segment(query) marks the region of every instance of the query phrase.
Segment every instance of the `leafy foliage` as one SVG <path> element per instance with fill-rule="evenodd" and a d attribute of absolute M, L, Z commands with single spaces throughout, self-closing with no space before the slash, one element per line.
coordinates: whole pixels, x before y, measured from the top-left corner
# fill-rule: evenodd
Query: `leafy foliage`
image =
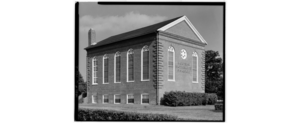
<path fill-rule="evenodd" d="M 207 93 L 206 96 L 207 105 L 213 105 L 217 102 L 218 96 L 214 93 Z"/>
<path fill-rule="evenodd" d="M 205 61 L 205 92 L 208 93 L 216 93 L 220 99 L 223 99 L 224 91 L 223 71 L 224 67 L 223 64 L 222 59 L 217 51 L 208 50 L 207 52 L 206 50 Z"/>
<path fill-rule="evenodd" d="M 146 120 L 155 121 L 171 121 L 178 120 L 180 119 L 176 117 L 178 116 L 174 116 L 163 114 L 150 114 L 144 113 L 128 112 L 116 111 L 112 110 L 94 109 L 79 109 L 78 114 L 78 120 L 81 121 L 101 121 L 108 120 L 119 121 L 117 120 L 130 121 L 140 120 L 145 121 Z"/>
<path fill-rule="evenodd" d="M 166 92 L 161 100 L 162 105 L 171 106 L 193 106 L 200 105 L 213 104 L 215 103 L 217 99 L 217 95 L 215 94 L 209 94 L 193 92 L 188 92 L 176 91 L 172 91 L 170 92 Z"/>
<path fill-rule="evenodd" d="M 76 75 L 75 86 L 75 91 L 76 89 L 75 93 L 76 98 L 77 97 L 83 93 L 83 97 L 86 97 L 87 87 L 87 86 L 82 77 L 77 67 L 74 69 L 76 69 L 76 73 L 75 77 Z"/>

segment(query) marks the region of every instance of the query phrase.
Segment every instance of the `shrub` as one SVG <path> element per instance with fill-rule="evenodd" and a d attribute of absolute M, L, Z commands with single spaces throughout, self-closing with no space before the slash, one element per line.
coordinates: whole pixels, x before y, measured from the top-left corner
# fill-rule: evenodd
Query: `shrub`
<path fill-rule="evenodd" d="M 207 97 L 206 95 L 207 99 L 206 97 L 207 103 L 209 105 L 214 105 L 217 101 L 218 98 L 217 94 L 213 93 L 207 93 Z"/>
<path fill-rule="evenodd" d="M 172 106 L 191 106 L 202 105 L 206 105 L 207 102 L 206 95 L 205 93 L 187 92 L 176 91 L 172 91 L 170 92 L 166 92 L 163 97 L 161 103 L 163 104 L 161 105 Z"/>
<path fill-rule="evenodd" d="M 79 109 L 78 114 L 78 120 L 81 121 L 94 121 L 113 120 L 127 120 L 131 121 L 136 120 L 141 120 L 160 121 L 169 121 L 180 120 L 176 117 L 178 116 L 174 116 L 163 114 L 150 114 L 144 113 L 128 112 L 116 111 L 112 110 L 94 109 Z"/>

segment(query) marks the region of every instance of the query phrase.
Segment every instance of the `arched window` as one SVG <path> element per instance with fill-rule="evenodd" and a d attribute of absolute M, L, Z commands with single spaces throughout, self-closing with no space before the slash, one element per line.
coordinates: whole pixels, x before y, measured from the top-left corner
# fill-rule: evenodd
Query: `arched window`
<path fill-rule="evenodd" d="M 193 52 L 192 56 L 193 60 L 192 58 L 192 63 L 193 77 L 193 81 L 194 83 L 198 83 L 198 56 L 196 52 Z"/>
<path fill-rule="evenodd" d="M 141 81 L 145 81 L 149 80 L 149 50 L 148 46 L 144 46 L 141 51 Z"/>
<path fill-rule="evenodd" d="M 97 79 L 97 75 L 98 69 L 97 65 L 98 66 L 97 58 L 95 57 L 93 57 L 92 60 L 92 85 L 98 84 Z"/>
<path fill-rule="evenodd" d="M 121 71 L 121 57 L 119 52 L 116 52 L 114 58 L 115 59 L 114 62 L 114 82 L 116 83 L 120 83 L 121 82 L 120 77 L 121 79 L 121 73 L 120 75 Z"/>
<path fill-rule="evenodd" d="M 134 82 L 134 54 L 133 49 L 129 49 L 127 53 L 127 82 Z"/>
<path fill-rule="evenodd" d="M 103 56 L 103 84 L 108 84 L 108 58 L 106 54 Z"/>
<path fill-rule="evenodd" d="M 175 81 L 175 52 L 173 47 L 171 46 L 169 46 L 168 53 L 168 80 L 171 81 Z"/>

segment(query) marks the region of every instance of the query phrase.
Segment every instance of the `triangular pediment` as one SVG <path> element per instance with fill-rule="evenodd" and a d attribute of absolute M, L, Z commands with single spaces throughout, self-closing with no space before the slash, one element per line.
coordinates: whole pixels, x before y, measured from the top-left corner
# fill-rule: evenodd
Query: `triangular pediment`
<path fill-rule="evenodd" d="M 181 36 L 192 39 L 196 41 L 198 41 L 202 43 L 207 44 L 207 43 L 204 39 L 192 24 L 188 19 L 186 16 L 184 16 L 170 23 L 159 29 L 157 30 L 160 31 L 167 32 L 173 34 Z"/>

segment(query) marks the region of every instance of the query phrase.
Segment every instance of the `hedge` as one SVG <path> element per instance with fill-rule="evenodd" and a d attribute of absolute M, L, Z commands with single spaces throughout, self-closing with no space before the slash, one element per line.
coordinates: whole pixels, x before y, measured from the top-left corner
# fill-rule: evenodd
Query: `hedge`
<path fill-rule="evenodd" d="M 113 120 L 117 120 L 115 121 L 122 120 L 127 120 L 132 121 L 136 120 L 149 121 L 171 121 L 180 120 L 177 116 L 173 116 L 164 114 L 154 114 L 144 113 L 128 112 L 116 111 L 112 110 L 94 109 L 79 109 L 78 112 L 78 120 L 81 121 L 98 121 Z"/>
<path fill-rule="evenodd" d="M 176 91 L 172 91 L 170 92 L 166 92 L 161 100 L 161 104 L 163 105 L 170 106 L 190 106 L 205 105 L 207 104 L 212 105 L 216 102 L 217 98 L 217 95 L 212 93 L 212 94 L 201 93 L 193 92 L 188 92 Z"/>
<path fill-rule="evenodd" d="M 213 93 L 209 93 L 205 94 L 208 95 L 206 97 L 207 101 L 207 105 L 214 105 L 217 101 L 218 97 L 217 94 Z"/>

